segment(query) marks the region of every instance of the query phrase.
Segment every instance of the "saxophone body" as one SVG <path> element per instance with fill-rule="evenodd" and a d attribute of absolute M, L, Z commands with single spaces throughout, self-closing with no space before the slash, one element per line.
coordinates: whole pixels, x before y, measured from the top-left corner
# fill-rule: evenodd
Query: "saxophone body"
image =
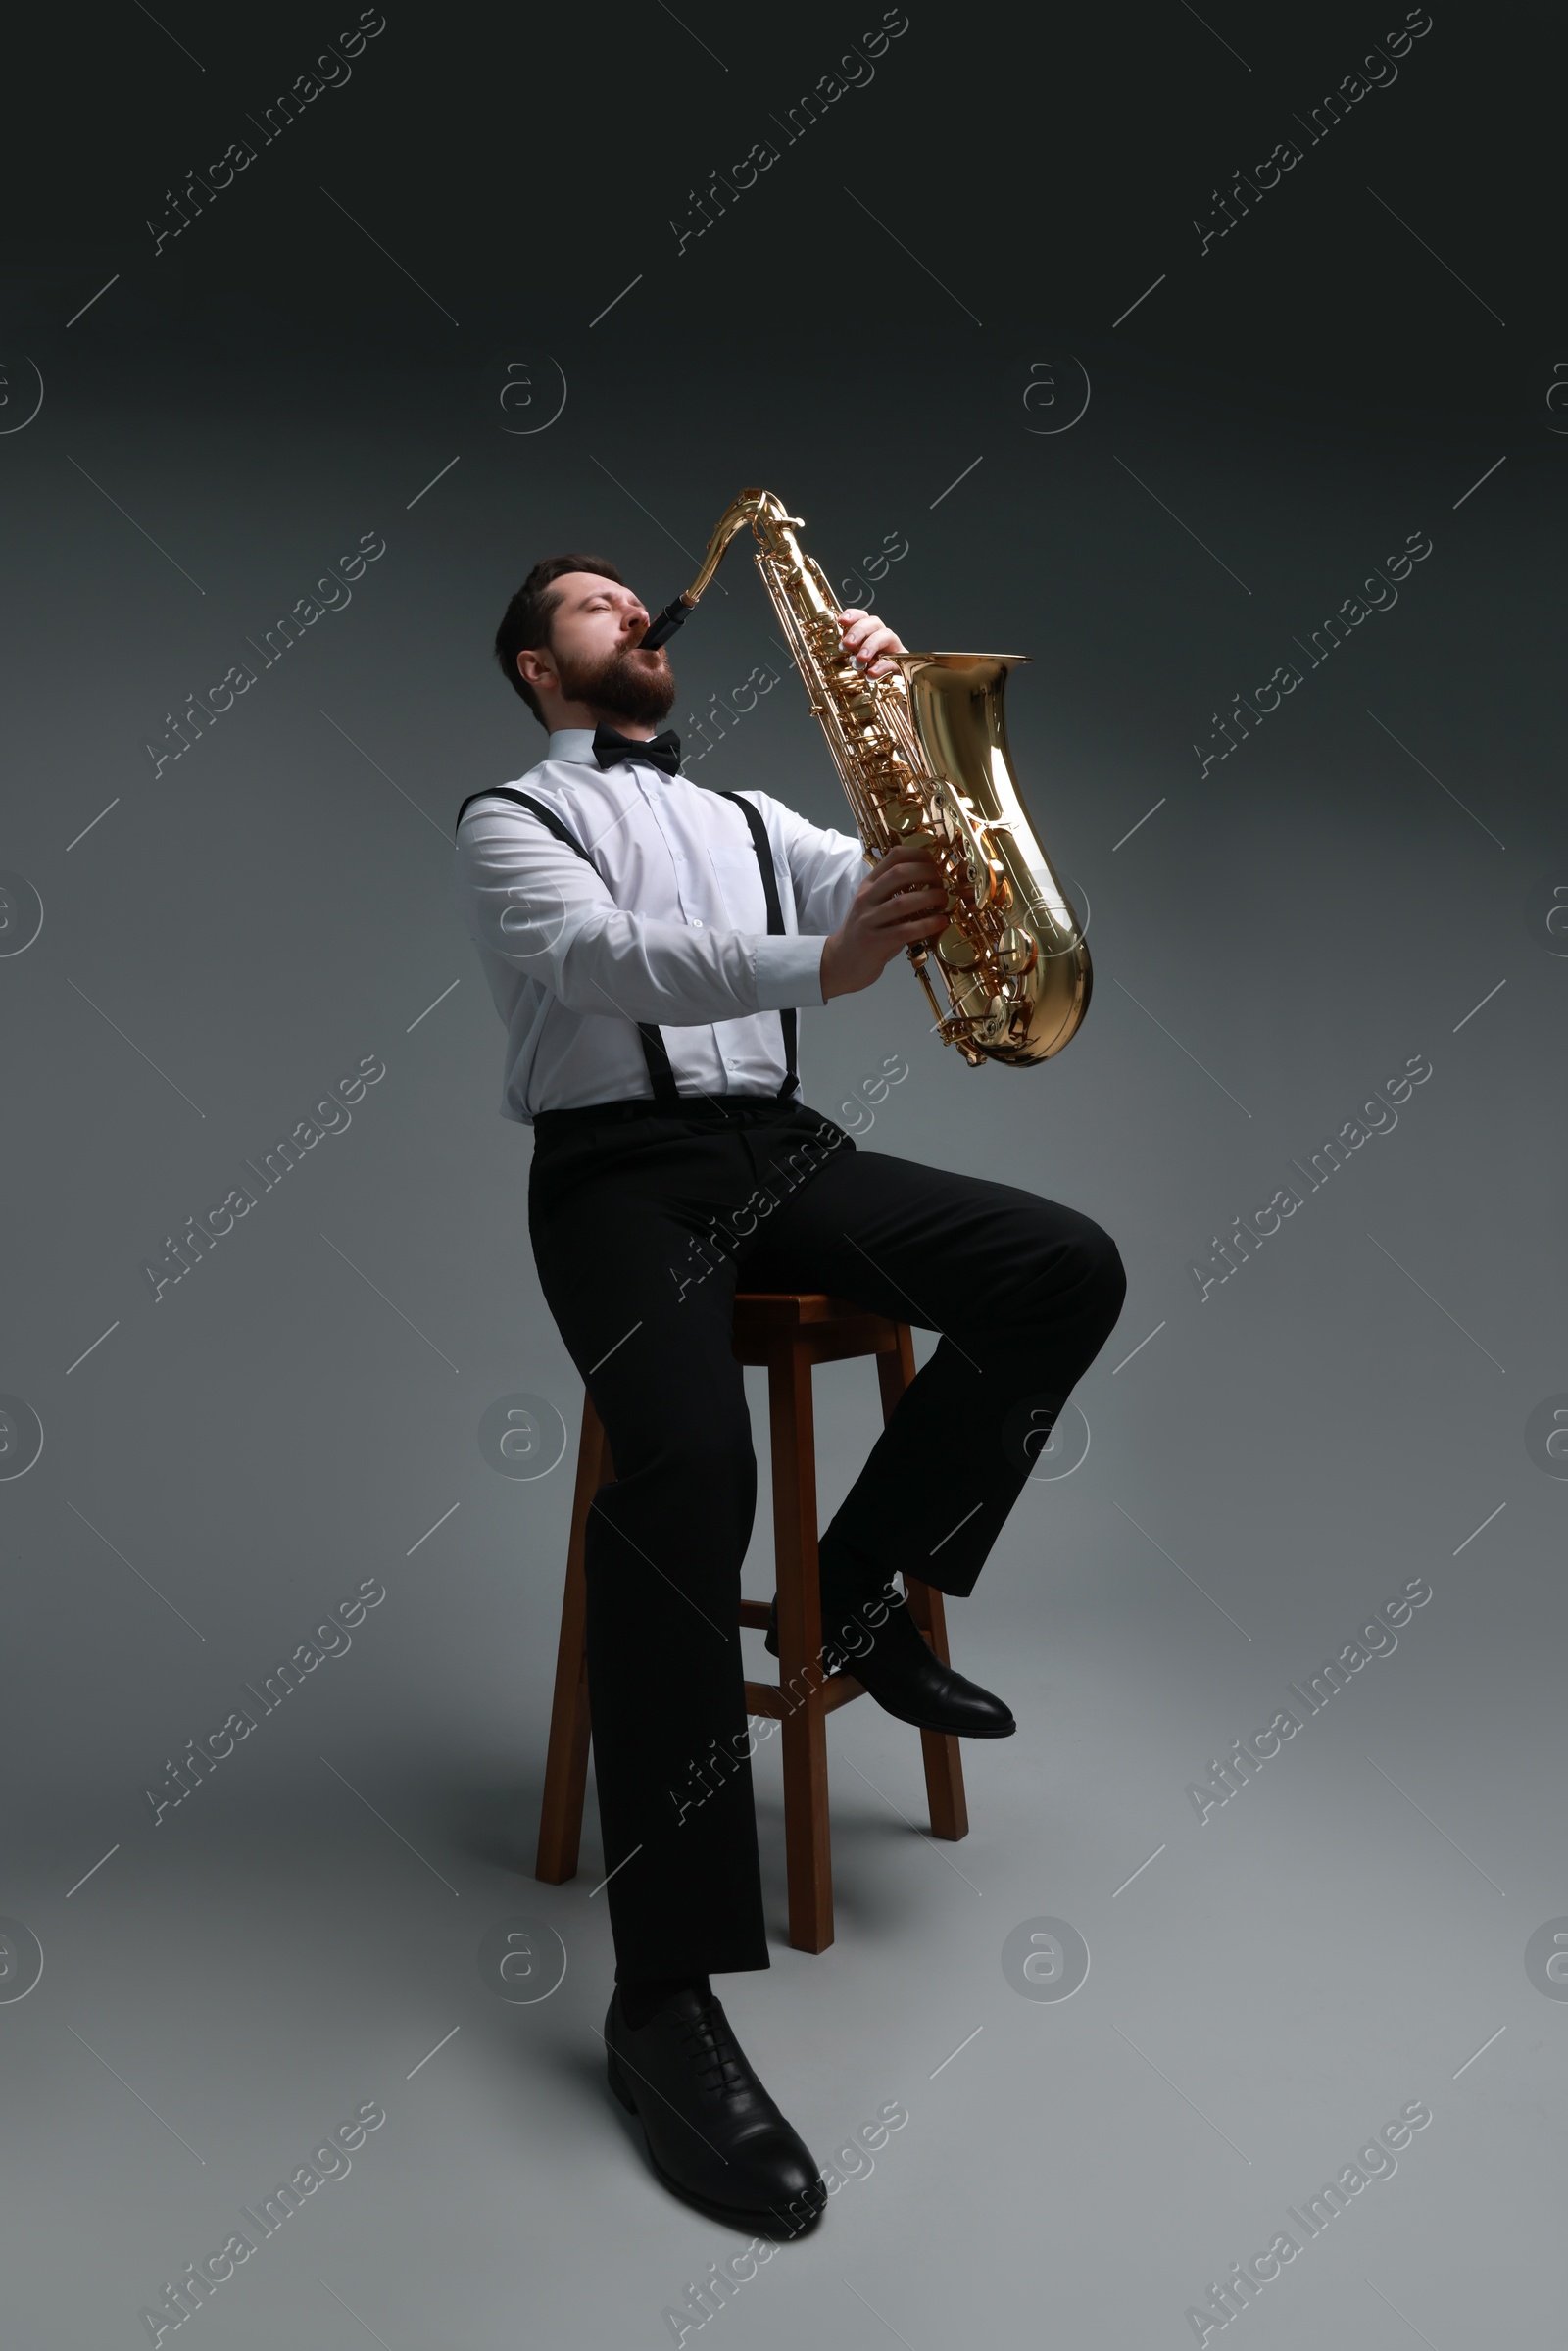
<path fill-rule="evenodd" d="M 756 562 L 848 796 L 869 860 L 902 844 L 925 847 L 936 859 L 947 891 L 947 928 L 937 939 L 906 948 L 933 1010 L 936 1030 L 973 1067 L 987 1060 L 1027 1066 L 1059 1053 L 1078 1029 L 1090 1002 L 1093 969 L 1082 928 L 1031 827 L 1012 769 L 1003 708 L 1007 673 L 1023 656 L 935 653 L 896 655 L 897 674 L 868 678 L 843 652 L 837 601 L 827 577 L 795 537 L 802 524 L 770 492 L 749 488 L 725 512 L 710 540 L 697 580 L 661 617 L 663 639 L 705 592 L 732 539 L 749 524 L 757 543 Z M 945 1005 L 931 981 L 933 962 L 947 997 Z"/>

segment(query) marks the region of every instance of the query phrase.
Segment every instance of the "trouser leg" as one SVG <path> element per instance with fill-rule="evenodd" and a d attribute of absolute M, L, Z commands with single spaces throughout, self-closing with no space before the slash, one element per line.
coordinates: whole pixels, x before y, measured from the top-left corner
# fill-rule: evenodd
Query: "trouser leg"
<path fill-rule="evenodd" d="M 771 1221 L 742 1275 L 748 1286 L 827 1290 L 887 1316 L 941 1333 L 937 1347 L 903 1397 L 819 1544 L 823 1579 L 842 1592 L 869 1587 L 902 1569 L 955 1597 L 968 1594 L 1067 1397 L 1102 1347 L 1121 1310 L 1127 1280 L 1113 1241 L 1092 1218 L 1030 1192 L 858 1150 L 831 1160 Z"/>
<path fill-rule="evenodd" d="M 624 1981 L 767 1967 L 738 1613 L 741 1569 L 756 1510 L 756 1464 L 741 1368 L 731 1349 L 735 1266 L 719 1259 L 700 1281 L 677 1284 L 671 1266 L 689 1273 L 691 1215 L 637 1188 L 611 1180 L 594 1183 L 533 1229 L 535 1255 L 547 1300 L 606 1430 L 616 1474 L 590 1511 L 585 1540 L 588 1673 L 597 1788 L 618 1978 Z"/>

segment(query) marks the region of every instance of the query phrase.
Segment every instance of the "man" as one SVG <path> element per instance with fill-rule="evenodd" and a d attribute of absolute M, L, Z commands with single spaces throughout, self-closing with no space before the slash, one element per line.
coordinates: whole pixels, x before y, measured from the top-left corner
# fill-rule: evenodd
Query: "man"
<path fill-rule="evenodd" d="M 454 892 L 509 1034 L 502 1114 L 534 1128 L 528 1227 L 543 1293 L 607 1432 L 616 1474 L 589 1514 L 585 1553 L 588 1670 L 615 1981 L 605 2029 L 611 2087 L 641 2120 L 659 2176 L 682 2196 L 742 2225 L 807 2226 L 826 2202 L 816 2164 L 742 2055 L 709 1974 L 767 1968 L 738 1623 L 740 1574 L 754 1520 L 756 1468 L 742 1371 L 729 1344 L 735 1288 L 825 1291 L 942 1334 L 819 1544 L 825 1668 L 846 1660 L 874 1699 L 901 1720 L 939 1732 L 998 1738 L 1016 1728 L 1005 1703 L 939 1662 L 901 1604 L 900 1569 L 953 1595 L 967 1595 L 1058 1409 L 1116 1323 L 1126 1285 L 1115 1244 L 1089 1218 L 1027 1192 L 858 1150 L 841 1127 L 803 1106 L 795 1065 L 796 1009 L 867 988 L 906 945 L 946 927 L 945 897 L 926 850 L 898 848 L 867 872 L 858 838 L 809 824 L 763 791 L 725 797 L 685 780 L 665 718 L 676 694 L 666 652 L 642 647 L 650 613 L 609 562 L 572 553 L 539 563 L 510 604 L 495 640 L 502 671 L 549 734 L 548 754 L 516 786 L 472 794 L 460 810 Z M 903 647 L 891 628 L 858 609 L 841 615 L 846 663 L 880 677 Z M 715 1748 L 737 1762 L 697 1801 L 699 1764 Z"/>

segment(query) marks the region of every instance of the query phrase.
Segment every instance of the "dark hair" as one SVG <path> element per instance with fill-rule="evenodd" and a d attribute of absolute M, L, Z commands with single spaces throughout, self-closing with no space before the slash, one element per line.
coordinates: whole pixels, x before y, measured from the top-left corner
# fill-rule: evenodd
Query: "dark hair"
<path fill-rule="evenodd" d="M 554 581 L 570 572 L 585 572 L 624 584 L 622 575 L 612 563 L 596 556 L 567 552 L 537 563 L 509 604 L 495 638 L 495 652 L 503 672 L 542 725 L 547 723 L 535 693 L 518 672 L 515 660 L 520 651 L 549 647 L 551 618 L 561 600 L 560 592 L 551 593 Z"/>

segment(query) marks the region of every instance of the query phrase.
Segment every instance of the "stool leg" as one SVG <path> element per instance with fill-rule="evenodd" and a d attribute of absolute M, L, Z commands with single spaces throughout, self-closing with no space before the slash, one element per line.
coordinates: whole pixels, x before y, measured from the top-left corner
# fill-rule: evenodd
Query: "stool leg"
<path fill-rule="evenodd" d="M 920 1732 L 932 1837 L 956 1841 L 968 1835 L 968 1823 L 959 1741 L 955 1736 L 926 1731 Z M 906 1574 L 905 1582 L 911 1615 L 942 1664 L 951 1664 L 942 1592 Z"/>
<path fill-rule="evenodd" d="M 825 1719 L 822 1705 L 821 1638 L 811 1370 L 803 1353 L 791 1347 L 785 1359 L 769 1365 L 770 1432 L 773 1479 L 780 1682 L 787 1709 L 782 1720 L 784 1796 L 790 1944 L 817 1954 L 834 1940 Z"/>
<path fill-rule="evenodd" d="M 897 1348 L 876 1354 L 875 1360 L 885 1423 L 890 1419 L 901 1397 L 915 1376 L 911 1330 L 907 1324 L 900 1323 L 895 1326 L 897 1337 Z"/>
<path fill-rule="evenodd" d="M 969 1832 L 959 1740 L 954 1736 L 922 1731 L 921 1739 L 932 1837 L 950 1840 L 960 1840 Z M 942 1663 L 951 1664 L 942 1592 L 906 1573 L 904 1578 L 911 1617 Z M 915 1375 L 910 1326 L 899 1324 L 897 1350 L 880 1354 L 876 1359 L 885 1421 L 890 1419 L 898 1401 Z"/>
<path fill-rule="evenodd" d="M 586 1651 L 585 1528 L 589 1509 L 600 1487 L 614 1475 L 609 1447 L 592 1399 L 585 1394 L 571 1520 L 535 1873 L 536 1880 L 558 1885 L 573 1877 L 577 1871 L 591 1729 Z"/>

